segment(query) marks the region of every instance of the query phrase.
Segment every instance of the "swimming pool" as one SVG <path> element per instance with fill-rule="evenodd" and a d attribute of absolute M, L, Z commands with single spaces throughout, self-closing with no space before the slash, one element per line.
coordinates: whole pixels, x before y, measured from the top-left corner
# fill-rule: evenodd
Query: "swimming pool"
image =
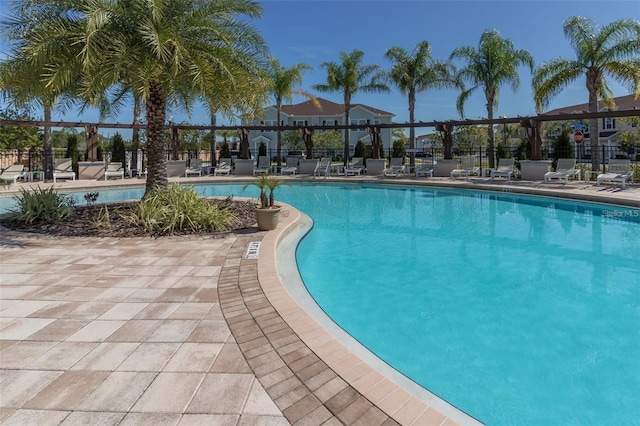
<path fill-rule="evenodd" d="M 313 216 L 315 228 L 299 243 L 297 258 L 301 275 L 312 296 L 333 320 L 387 363 L 452 404 L 487 424 L 639 424 L 640 352 L 640 267 L 639 263 L 640 219 L 636 210 L 538 197 L 433 188 L 304 184 L 278 188 L 278 198 Z M 245 195 L 241 185 L 201 186 L 205 195 Z M 101 190 L 101 202 L 112 195 Z M 255 196 L 255 187 L 247 193 Z"/>

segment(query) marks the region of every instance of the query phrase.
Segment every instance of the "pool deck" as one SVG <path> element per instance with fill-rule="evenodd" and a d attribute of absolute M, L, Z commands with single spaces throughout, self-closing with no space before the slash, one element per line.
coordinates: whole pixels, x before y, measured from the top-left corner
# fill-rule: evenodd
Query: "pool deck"
<path fill-rule="evenodd" d="M 277 230 L 269 232 L 252 231 L 218 237 L 118 238 L 53 237 L 2 230 L 0 237 L 0 424 L 30 424 L 274 425 L 298 424 L 411 425 L 437 425 L 474 424 L 474 420 L 433 397 L 417 392 L 368 360 L 308 313 L 282 282 L 276 266 L 276 247 L 287 236 L 301 231 L 300 213 L 288 206 Z M 567 185 L 517 181 L 510 183 L 485 179 L 412 178 L 330 177 L 326 181 L 414 184 L 518 192 L 604 202 L 640 208 L 640 184 L 625 188 L 572 182 Z M 54 186 L 62 190 L 95 190 L 100 188 L 144 184 L 140 179 L 59 182 Z M 251 177 L 206 177 L 171 179 L 191 183 L 247 181 Z M 253 242 L 261 242 L 258 259 L 246 258 L 247 247 Z M 0 191 L 1 196 L 37 184 L 21 183 Z M 284 177 L 294 181 L 314 180 L 307 177 Z"/>

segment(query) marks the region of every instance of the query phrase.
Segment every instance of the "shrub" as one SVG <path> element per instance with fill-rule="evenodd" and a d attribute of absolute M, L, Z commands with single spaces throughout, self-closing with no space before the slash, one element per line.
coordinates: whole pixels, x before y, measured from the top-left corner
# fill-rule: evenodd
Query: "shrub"
<path fill-rule="evenodd" d="M 222 142 L 220 146 L 220 158 L 229 158 L 231 157 L 230 148 L 228 143 L 226 140 Z"/>
<path fill-rule="evenodd" d="M 356 144 L 354 150 L 354 157 L 365 157 L 365 146 L 363 141 L 361 140 L 359 140 Z"/>
<path fill-rule="evenodd" d="M 67 158 L 71 158 L 72 162 L 72 168 L 78 175 L 78 163 L 80 155 L 78 148 L 78 136 L 76 133 L 72 133 L 67 136 L 67 146 L 65 156 Z"/>
<path fill-rule="evenodd" d="M 574 158 L 573 143 L 571 139 L 570 132 L 569 128 L 565 128 L 558 136 L 554 137 L 552 141 L 553 151 L 553 160 L 556 161 L 560 158 Z"/>
<path fill-rule="evenodd" d="M 31 192 L 21 188 L 21 194 L 15 197 L 17 208 L 10 211 L 11 219 L 27 223 L 31 223 L 38 221 L 49 223 L 60 221 L 71 214 L 75 205 L 75 201 L 70 195 L 64 194 L 59 194 L 53 187 L 46 189 L 42 189 L 38 187 Z"/>
<path fill-rule="evenodd" d="M 176 231 L 214 231 L 223 229 L 238 219 L 228 210 L 219 208 L 198 194 L 193 187 L 182 187 L 175 183 L 166 188 L 158 187 L 152 190 L 141 200 L 128 217 L 130 223 L 142 227 L 155 234 L 167 234 Z"/>
<path fill-rule="evenodd" d="M 512 155 L 509 148 L 505 145 L 504 144 L 499 142 L 496 147 L 496 158 L 500 159 L 501 158 L 510 158 L 513 156 Z"/>
<path fill-rule="evenodd" d="M 521 138 L 518 142 L 516 150 L 516 159 L 521 160 L 521 159 L 525 159 L 525 160 L 530 158 L 531 149 L 531 145 L 529 139 L 527 138 Z"/>
<path fill-rule="evenodd" d="M 403 140 L 398 139 L 393 141 L 392 151 L 392 157 L 401 158 L 405 156 L 405 144 Z"/>
<path fill-rule="evenodd" d="M 112 138 L 112 155 L 111 162 L 117 162 L 124 163 L 125 160 L 126 150 L 124 141 L 122 137 L 119 133 L 115 133 L 115 134 Z"/>

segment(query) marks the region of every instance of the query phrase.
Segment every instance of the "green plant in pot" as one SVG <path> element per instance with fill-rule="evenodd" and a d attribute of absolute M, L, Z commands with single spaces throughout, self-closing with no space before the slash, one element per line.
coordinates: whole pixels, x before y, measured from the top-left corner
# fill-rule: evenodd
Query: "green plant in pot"
<path fill-rule="evenodd" d="M 272 176 L 266 175 L 261 175 L 256 177 L 254 181 L 246 185 L 245 188 L 249 186 L 257 186 L 260 190 L 260 207 L 257 207 L 255 211 L 258 228 L 262 230 L 272 230 L 276 228 L 279 221 L 280 207 L 274 204 L 275 200 L 274 195 L 274 191 L 277 187 L 285 184 L 283 181 Z"/>

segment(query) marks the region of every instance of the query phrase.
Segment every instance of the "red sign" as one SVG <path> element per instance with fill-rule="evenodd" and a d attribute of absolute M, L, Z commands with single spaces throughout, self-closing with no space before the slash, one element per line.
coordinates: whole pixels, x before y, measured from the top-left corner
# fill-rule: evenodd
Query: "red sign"
<path fill-rule="evenodd" d="M 580 144 L 583 142 L 584 138 L 583 132 L 579 130 L 574 133 L 573 138 L 576 144 Z"/>

